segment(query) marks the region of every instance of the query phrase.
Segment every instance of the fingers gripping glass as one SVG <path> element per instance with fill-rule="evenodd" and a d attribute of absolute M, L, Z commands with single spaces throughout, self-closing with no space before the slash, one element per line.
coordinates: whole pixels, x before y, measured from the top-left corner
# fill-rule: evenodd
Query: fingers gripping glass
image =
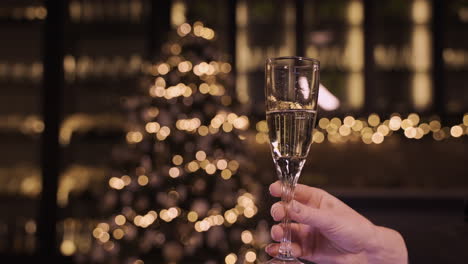
<path fill-rule="evenodd" d="M 294 190 L 309 151 L 312 140 L 312 131 L 315 124 L 317 112 L 317 103 L 319 83 L 319 60 L 300 57 L 281 57 L 279 58 L 267 59 L 265 73 L 266 117 L 269 130 L 269 136 L 272 154 L 278 176 L 282 184 L 282 200 L 286 207 L 287 212 L 294 194 Z M 302 263 L 292 256 L 290 221 L 288 212 L 282 222 L 284 233 L 277 257 L 269 261 L 268 264 L 287 263 Z"/>

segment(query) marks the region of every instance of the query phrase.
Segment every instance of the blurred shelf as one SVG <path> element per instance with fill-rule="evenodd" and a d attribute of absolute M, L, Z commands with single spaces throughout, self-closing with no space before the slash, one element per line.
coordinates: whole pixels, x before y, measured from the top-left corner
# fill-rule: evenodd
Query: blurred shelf
<path fill-rule="evenodd" d="M 1 18 L 0 19 L 0 30 L 4 27 L 25 27 L 40 26 L 42 27 L 42 25 L 44 22 L 44 20 L 40 20 L 38 19 L 34 20 L 24 19 Z"/>
<path fill-rule="evenodd" d="M 19 217 L 30 218 L 35 218 L 39 204 L 39 197 L 33 198 L 21 195 L 15 194 L 10 194 L 0 193 L 0 212 L 9 212 L 0 214 L 0 220 L 15 219 Z"/>
<path fill-rule="evenodd" d="M 126 22 L 118 21 L 97 21 L 92 23 L 78 23 L 68 22 L 65 26 L 67 30 L 68 37 L 72 37 L 77 33 L 80 35 L 75 35 L 78 39 L 82 39 L 86 37 L 96 37 L 102 40 L 104 36 L 114 36 L 122 39 L 122 35 L 135 36 L 141 37 L 146 35 L 146 27 L 144 24 L 140 23 L 131 24 Z"/>
<path fill-rule="evenodd" d="M 46 259 L 40 256 L 35 255 L 23 254 L 20 253 L 16 254 L 2 254 L 0 251 L 0 260 L 5 263 L 48 263 L 44 261 L 50 261 L 50 256 Z M 56 256 L 58 257 L 54 258 L 54 263 L 69 264 L 71 264 L 76 263 L 74 257 Z"/>

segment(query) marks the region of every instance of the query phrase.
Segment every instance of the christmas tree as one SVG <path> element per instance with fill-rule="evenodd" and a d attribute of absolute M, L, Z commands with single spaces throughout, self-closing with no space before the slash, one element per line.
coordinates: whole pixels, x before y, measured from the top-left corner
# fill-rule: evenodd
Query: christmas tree
<path fill-rule="evenodd" d="M 109 187 L 99 208 L 103 218 L 92 231 L 96 241 L 90 256 L 93 263 L 255 263 L 265 258 L 262 248 L 268 243 L 269 235 L 267 223 L 254 218 L 258 210 L 258 198 L 262 191 L 261 185 L 253 177 L 253 170 L 243 146 L 249 124 L 249 117 L 239 114 L 240 109 L 233 95 L 232 87 L 231 66 L 217 50 L 215 44 L 216 32 L 197 21 L 193 26 L 186 23 L 177 28 L 177 32 L 168 43 L 164 45 L 161 58 L 156 62 L 143 66 L 144 77 L 141 82 L 142 92 L 125 100 L 124 106 L 128 115 L 126 145 L 118 147 L 114 152 L 115 168 L 108 182 Z"/>

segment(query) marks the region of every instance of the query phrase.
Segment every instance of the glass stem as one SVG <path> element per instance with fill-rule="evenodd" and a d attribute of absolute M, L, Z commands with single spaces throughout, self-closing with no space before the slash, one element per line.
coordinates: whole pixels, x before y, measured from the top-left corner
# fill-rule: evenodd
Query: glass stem
<path fill-rule="evenodd" d="M 283 178 L 282 183 L 282 194 L 281 198 L 284 206 L 285 206 L 285 216 L 282 221 L 282 225 L 284 233 L 283 234 L 283 238 L 281 239 L 278 258 L 283 259 L 289 259 L 293 258 L 291 244 L 291 222 L 289 214 L 289 210 L 293 199 L 294 194 L 295 184 L 290 182 Z"/>

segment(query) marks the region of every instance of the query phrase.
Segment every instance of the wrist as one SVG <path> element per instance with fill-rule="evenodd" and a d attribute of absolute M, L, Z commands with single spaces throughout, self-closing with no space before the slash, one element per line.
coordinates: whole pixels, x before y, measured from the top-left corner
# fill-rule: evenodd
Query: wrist
<path fill-rule="evenodd" d="M 397 264 L 408 264 L 408 255 L 405 243 L 403 238 L 400 233 L 394 230 L 387 228 L 379 226 L 375 226 L 375 233 L 373 239 L 369 240 L 369 244 L 366 248 L 365 251 L 367 258 L 367 263 L 372 264 L 384 264 L 388 263 Z"/>

